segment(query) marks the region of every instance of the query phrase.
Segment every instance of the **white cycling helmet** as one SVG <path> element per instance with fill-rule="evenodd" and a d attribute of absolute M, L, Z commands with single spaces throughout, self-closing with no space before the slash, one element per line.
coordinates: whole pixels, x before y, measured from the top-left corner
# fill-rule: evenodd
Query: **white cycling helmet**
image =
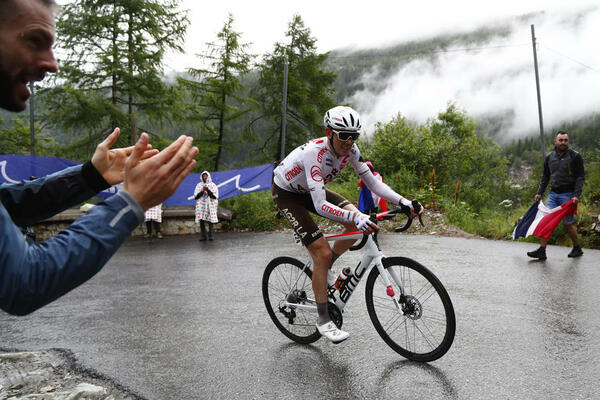
<path fill-rule="evenodd" d="M 325 112 L 324 119 L 324 125 L 335 130 L 359 132 L 361 128 L 360 116 L 356 111 L 349 107 L 345 106 L 337 106 Z"/>

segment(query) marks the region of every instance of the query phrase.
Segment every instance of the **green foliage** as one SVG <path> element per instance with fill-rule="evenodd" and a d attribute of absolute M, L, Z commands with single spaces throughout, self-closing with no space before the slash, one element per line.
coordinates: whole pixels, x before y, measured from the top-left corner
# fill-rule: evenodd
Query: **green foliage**
<path fill-rule="evenodd" d="M 597 148 L 592 150 L 581 153 L 584 160 L 584 166 L 586 174 L 584 188 L 582 196 L 584 202 L 594 206 L 600 207 L 600 149 Z"/>
<path fill-rule="evenodd" d="M 192 102 L 187 105 L 186 116 L 188 120 L 199 121 L 204 130 L 209 132 L 209 137 L 203 139 L 213 144 L 214 150 L 214 171 L 218 171 L 224 146 L 230 148 L 240 141 L 240 133 L 225 128 L 225 125 L 239 118 L 251 110 L 256 103 L 252 98 L 240 96 L 243 91 L 240 76 L 249 72 L 253 56 L 246 53 L 247 44 L 239 43 L 240 34 L 232 30 L 233 18 L 230 14 L 228 20 L 218 34 L 218 43 L 208 43 L 208 54 L 202 57 L 202 61 L 209 63 L 210 69 L 188 69 L 189 74 L 198 80 L 179 78 L 179 82 L 190 94 Z"/>
<path fill-rule="evenodd" d="M 287 33 L 288 43 L 276 43 L 273 53 L 265 55 L 262 63 L 259 67 L 259 78 L 255 96 L 260 101 L 263 116 L 271 122 L 268 139 L 264 142 L 276 160 L 280 157 L 281 140 L 280 135 L 282 103 L 284 60 L 287 55 L 289 65 L 288 70 L 288 86 L 286 138 L 285 154 L 323 131 L 322 122 L 322 117 L 325 111 L 335 105 L 333 98 L 334 90 L 332 86 L 336 78 L 336 74 L 325 70 L 324 65 L 328 54 L 318 54 L 316 50 L 316 39 L 311 36 L 310 29 L 305 27 L 303 20 L 299 15 L 295 15 L 289 24 Z"/>
<path fill-rule="evenodd" d="M 11 124 L 4 124 L 2 118 L 0 118 L 0 154 L 6 154 L 29 155 L 31 151 L 30 128 L 27 122 L 19 118 L 13 118 Z M 47 155 L 48 150 L 52 145 L 52 139 L 43 136 L 42 131 L 39 125 L 36 123 L 34 129 L 36 133 L 34 140 L 34 150 L 36 155 Z"/>
<path fill-rule="evenodd" d="M 364 157 L 373 162 L 377 170 L 387 177 L 388 183 L 392 188 L 403 185 L 405 190 L 414 190 L 418 180 L 420 190 L 429 190 L 434 196 L 430 196 L 432 204 L 438 194 L 451 198 L 455 195 L 457 181 L 461 182 L 460 198 L 477 209 L 490 205 L 507 192 L 506 177 L 507 161 L 498 145 L 490 140 L 477 135 L 476 124 L 463 110 L 459 110 L 455 105 L 449 104 L 446 110 L 440 113 L 436 119 L 430 119 L 425 125 L 419 125 L 399 115 L 386 124 L 377 124 L 372 141 L 363 148 Z M 398 178 L 396 182 L 389 177 Z"/>
<path fill-rule="evenodd" d="M 286 227 L 287 220 L 276 218 L 277 211 L 274 204 L 270 191 L 259 191 L 227 199 L 219 202 L 219 205 L 233 211 L 234 219 L 230 222 L 223 222 L 224 229 L 257 231 L 272 230 L 281 227 Z"/>
<path fill-rule="evenodd" d="M 455 204 L 447 200 L 443 206 L 444 212 L 449 222 L 463 230 L 469 233 L 492 239 L 503 240 L 510 239 L 516 223 L 521 216 L 525 213 L 527 209 L 521 209 L 507 208 L 497 205 L 492 208 L 485 209 L 480 212 L 475 212 L 466 202 L 459 202 Z"/>
<path fill-rule="evenodd" d="M 29 128 L 25 126 L 22 120 L 15 118 L 13 121 L 13 125 L 2 129 L 0 129 L 0 154 L 29 154 L 31 145 Z M 0 124 L 3 122 L 0 118 Z"/>
<path fill-rule="evenodd" d="M 161 68 L 162 58 L 167 50 L 181 51 L 184 36 L 188 22 L 186 14 L 175 11 L 179 4 L 179 0 L 167 0 L 159 2 L 147 0 L 87 0 L 67 3 L 63 6 L 57 22 L 58 46 L 65 58 L 61 60 L 61 69 L 55 79 L 56 85 L 46 93 L 47 105 L 47 117 L 53 125 L 73 130 L 77 128 L 91 130 L 93 134 L 104 134 L 110 132 L 114 126 L 120 125 L 125 136 L 129 135 L 131 144 L 137 139 L 137 112 L 141 113 L 152 119 L 161 120 L 167 116 L 174 103 L 175 92 L 164 83 Z"/>
<path fill-rule="evenodd" d="M 545 150 L 545 154 L 554 148 L 554 140 L 556 131 L 561 130 L 568 132 L 569 134 L 570 147 L 584 154 L 585 153 L 600 148 L 600 113 L 595 113 L 578 120 L 565 122 L 552 127 L 546 130 L 547 134 L 544 136 Z M 537 135 L 518 139 L 504 146 L 504 151 L 513 166 L 530 165 L 541 164 L 542 160 L 540 137 Z"/>

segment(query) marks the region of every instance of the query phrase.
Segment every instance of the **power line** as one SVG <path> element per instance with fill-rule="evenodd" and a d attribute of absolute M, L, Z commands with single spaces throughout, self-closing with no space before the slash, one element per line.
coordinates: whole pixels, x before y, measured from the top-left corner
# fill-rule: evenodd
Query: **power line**
<path fill-rule="evenodd" d="M 595 72 L 600 72 L 596 69 L 585 64 L 566 55 L 559 52 L 548 47 L 544 45 L 542 45 L 544 48 L 565 58 L 569 59 L 569 60 L 582 66 Z"/>
<path fill-rule="evenodd" d="M 411 56 L 423 55 L 444 53 L 461 52 L 475 51 L 492 49 L 507 48 L 516 47 L 529 46 L 528 42 L 523 44 L 505 45 L 490 46 L 480 47 L 462 48 L 456 49 L 438 50 L 428 51 L 422 51 L 411 53 L 404 53 L 397 55 L 406 57 Z M 356 54 L 358 55 L 338 56 L 330 56 L 329 59 L 339 59 L 362 58 L 385 57 L 392 57 L 395 55 L 383 54 L 376 55 Z"/>

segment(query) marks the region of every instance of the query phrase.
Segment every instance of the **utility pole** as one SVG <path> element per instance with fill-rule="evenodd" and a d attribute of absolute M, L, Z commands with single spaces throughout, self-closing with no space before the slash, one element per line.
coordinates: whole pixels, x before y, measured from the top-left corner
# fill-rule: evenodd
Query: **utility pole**
<path fill-rule="evenodd" d="M 539 120 L 539 124 L 541 140 L 542 160 L 544 159 L 545 155 L 544 131 L 542 110 L 540 88 L 537 57 L 535 31 L 534 26 L 532 23 L 531 28 L 532 41 L 533 47 L 534 65 L 536 82 L 537 96 L 538 108 Z"/>
<path fill-rule="evenodd" d="M 35 151 L 34 147 L 35 141 L 34 116 L 34 83 L 30 81 L 30 84 L 31 98 L 29 102 L 30 118 L 30 152 L 31 156 L 35 156 Z"/>
<path fill-rule="evenodd" d="M 280 160 L 283 160 L 285 156 L 286 124 L 287 104 L 288 65 L 288 57 L 287 53 L 284 57 L 284 71 L 283 88 L 282 111 L 281 134 L 280 140 L 281 144 L 280 156 Z"/>

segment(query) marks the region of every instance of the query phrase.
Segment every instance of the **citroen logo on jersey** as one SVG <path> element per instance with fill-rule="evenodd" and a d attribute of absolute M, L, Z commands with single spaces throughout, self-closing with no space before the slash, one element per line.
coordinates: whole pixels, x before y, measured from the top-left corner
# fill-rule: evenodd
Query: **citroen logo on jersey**
<path fill-rule="evenodd" d="M 326 148 L 324 148 L 320 150 L 317 156 L 317 161 L 320 163 L 322 163 L 323 157 L 323 155 L 329 150 Z"/>
<path fill-rule="evenodd" d="M 291 170 L 287 171 L 285 175 L 285 179 L 289 182 L 291 180 L 302 172 L 302 170 L 300 167 L 296 166 L 294 166 Z"/>
<path fill-rule="evenodd" d="M 322 176 L 322 172 L 320 167 L 318 166 L 313 166 L 311 169 L 311 177 L 315 182 L 319 182 L 323 180 Z"/>

